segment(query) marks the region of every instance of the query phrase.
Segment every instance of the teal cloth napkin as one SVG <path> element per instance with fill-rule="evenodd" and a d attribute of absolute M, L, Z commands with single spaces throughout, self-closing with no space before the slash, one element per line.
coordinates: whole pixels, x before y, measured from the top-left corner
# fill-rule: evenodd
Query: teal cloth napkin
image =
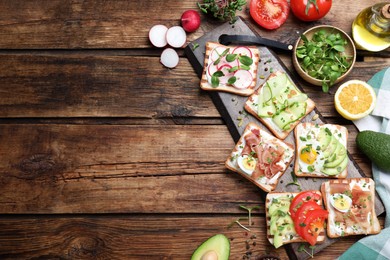
<path fill-rule="evenodd" d="M 371 235 L 363 238 L 350 247 L 339 259 L 343 260 L 356 259 L 370 260 L 377 259 L 379 260 L 390 259 L 390 177 L 390 173 L 381 172 L 375 165 L 372 165 L 373 178 L 375 182 L 377 191 L 384 205 L 386 212 L 385 227 L 378 235 Z M 370 130 L 390 134 L 390 67 L 388 67 L 375 74 L 368 82 L 374 89 L 377 95 L 377 102 L 374 111 L 368 116 L 359 120 L 353 121 L 359 130 L 359 131 Z"/>

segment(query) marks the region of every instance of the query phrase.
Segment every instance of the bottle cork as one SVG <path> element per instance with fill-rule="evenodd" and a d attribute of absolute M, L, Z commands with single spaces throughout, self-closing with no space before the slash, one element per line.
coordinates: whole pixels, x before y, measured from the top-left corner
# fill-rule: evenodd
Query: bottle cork
<path fill-rule="evenodd" d="M 390 19 L 390 4 L 387 4 L 383 6 L 381 10 L 382 16 L 387 19 Z"/>

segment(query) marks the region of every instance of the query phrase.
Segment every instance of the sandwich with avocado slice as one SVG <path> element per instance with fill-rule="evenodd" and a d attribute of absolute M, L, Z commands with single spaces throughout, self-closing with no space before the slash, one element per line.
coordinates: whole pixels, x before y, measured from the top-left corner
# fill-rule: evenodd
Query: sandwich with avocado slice
<path fill-rule="evenodd" d="M 299 123 L 294 130 L 296 146 L 296 154 L 294 170 L 296 175 L 302 177 L 319 177 L 342 178 L 346 178 L 349 159 L 347 152 L 347 145 L 348 133 L 347 129 L 343 126 L 332 124 Z"/>

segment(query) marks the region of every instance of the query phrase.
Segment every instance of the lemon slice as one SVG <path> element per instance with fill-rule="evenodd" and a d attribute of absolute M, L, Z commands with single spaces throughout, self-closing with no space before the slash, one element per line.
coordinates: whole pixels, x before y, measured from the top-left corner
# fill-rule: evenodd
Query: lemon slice
<path fill-rule="evenodd" d="M 343 117 L 349 120 L 355 120 L 360 119 L 368 115 L 374 109 L 376 102 L 376 95 L 373 89 L 370 85 L 363 81 L 359 80 L 351 80 L 342 84 L 338 89 L 334 97 L 335 107 L 339 114 Z"/>

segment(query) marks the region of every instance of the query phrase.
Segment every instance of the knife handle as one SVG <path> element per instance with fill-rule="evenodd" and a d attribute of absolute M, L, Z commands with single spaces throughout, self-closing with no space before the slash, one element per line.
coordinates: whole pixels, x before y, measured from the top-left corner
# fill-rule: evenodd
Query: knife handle
<path fill-rule="evenodd" d="M 287 51 L 292 51 L 293 47 L 293 45 L 289 44 L 287 44 L 277 41 L 264 38 L 260 37 L 245 35 L 231 35 L 223 34 L 219 37 L 219 41 L 221 44 L 228 45 L 233 43 L 238 44 L 246 44 L 263 45 L 269 47 Z"/>

